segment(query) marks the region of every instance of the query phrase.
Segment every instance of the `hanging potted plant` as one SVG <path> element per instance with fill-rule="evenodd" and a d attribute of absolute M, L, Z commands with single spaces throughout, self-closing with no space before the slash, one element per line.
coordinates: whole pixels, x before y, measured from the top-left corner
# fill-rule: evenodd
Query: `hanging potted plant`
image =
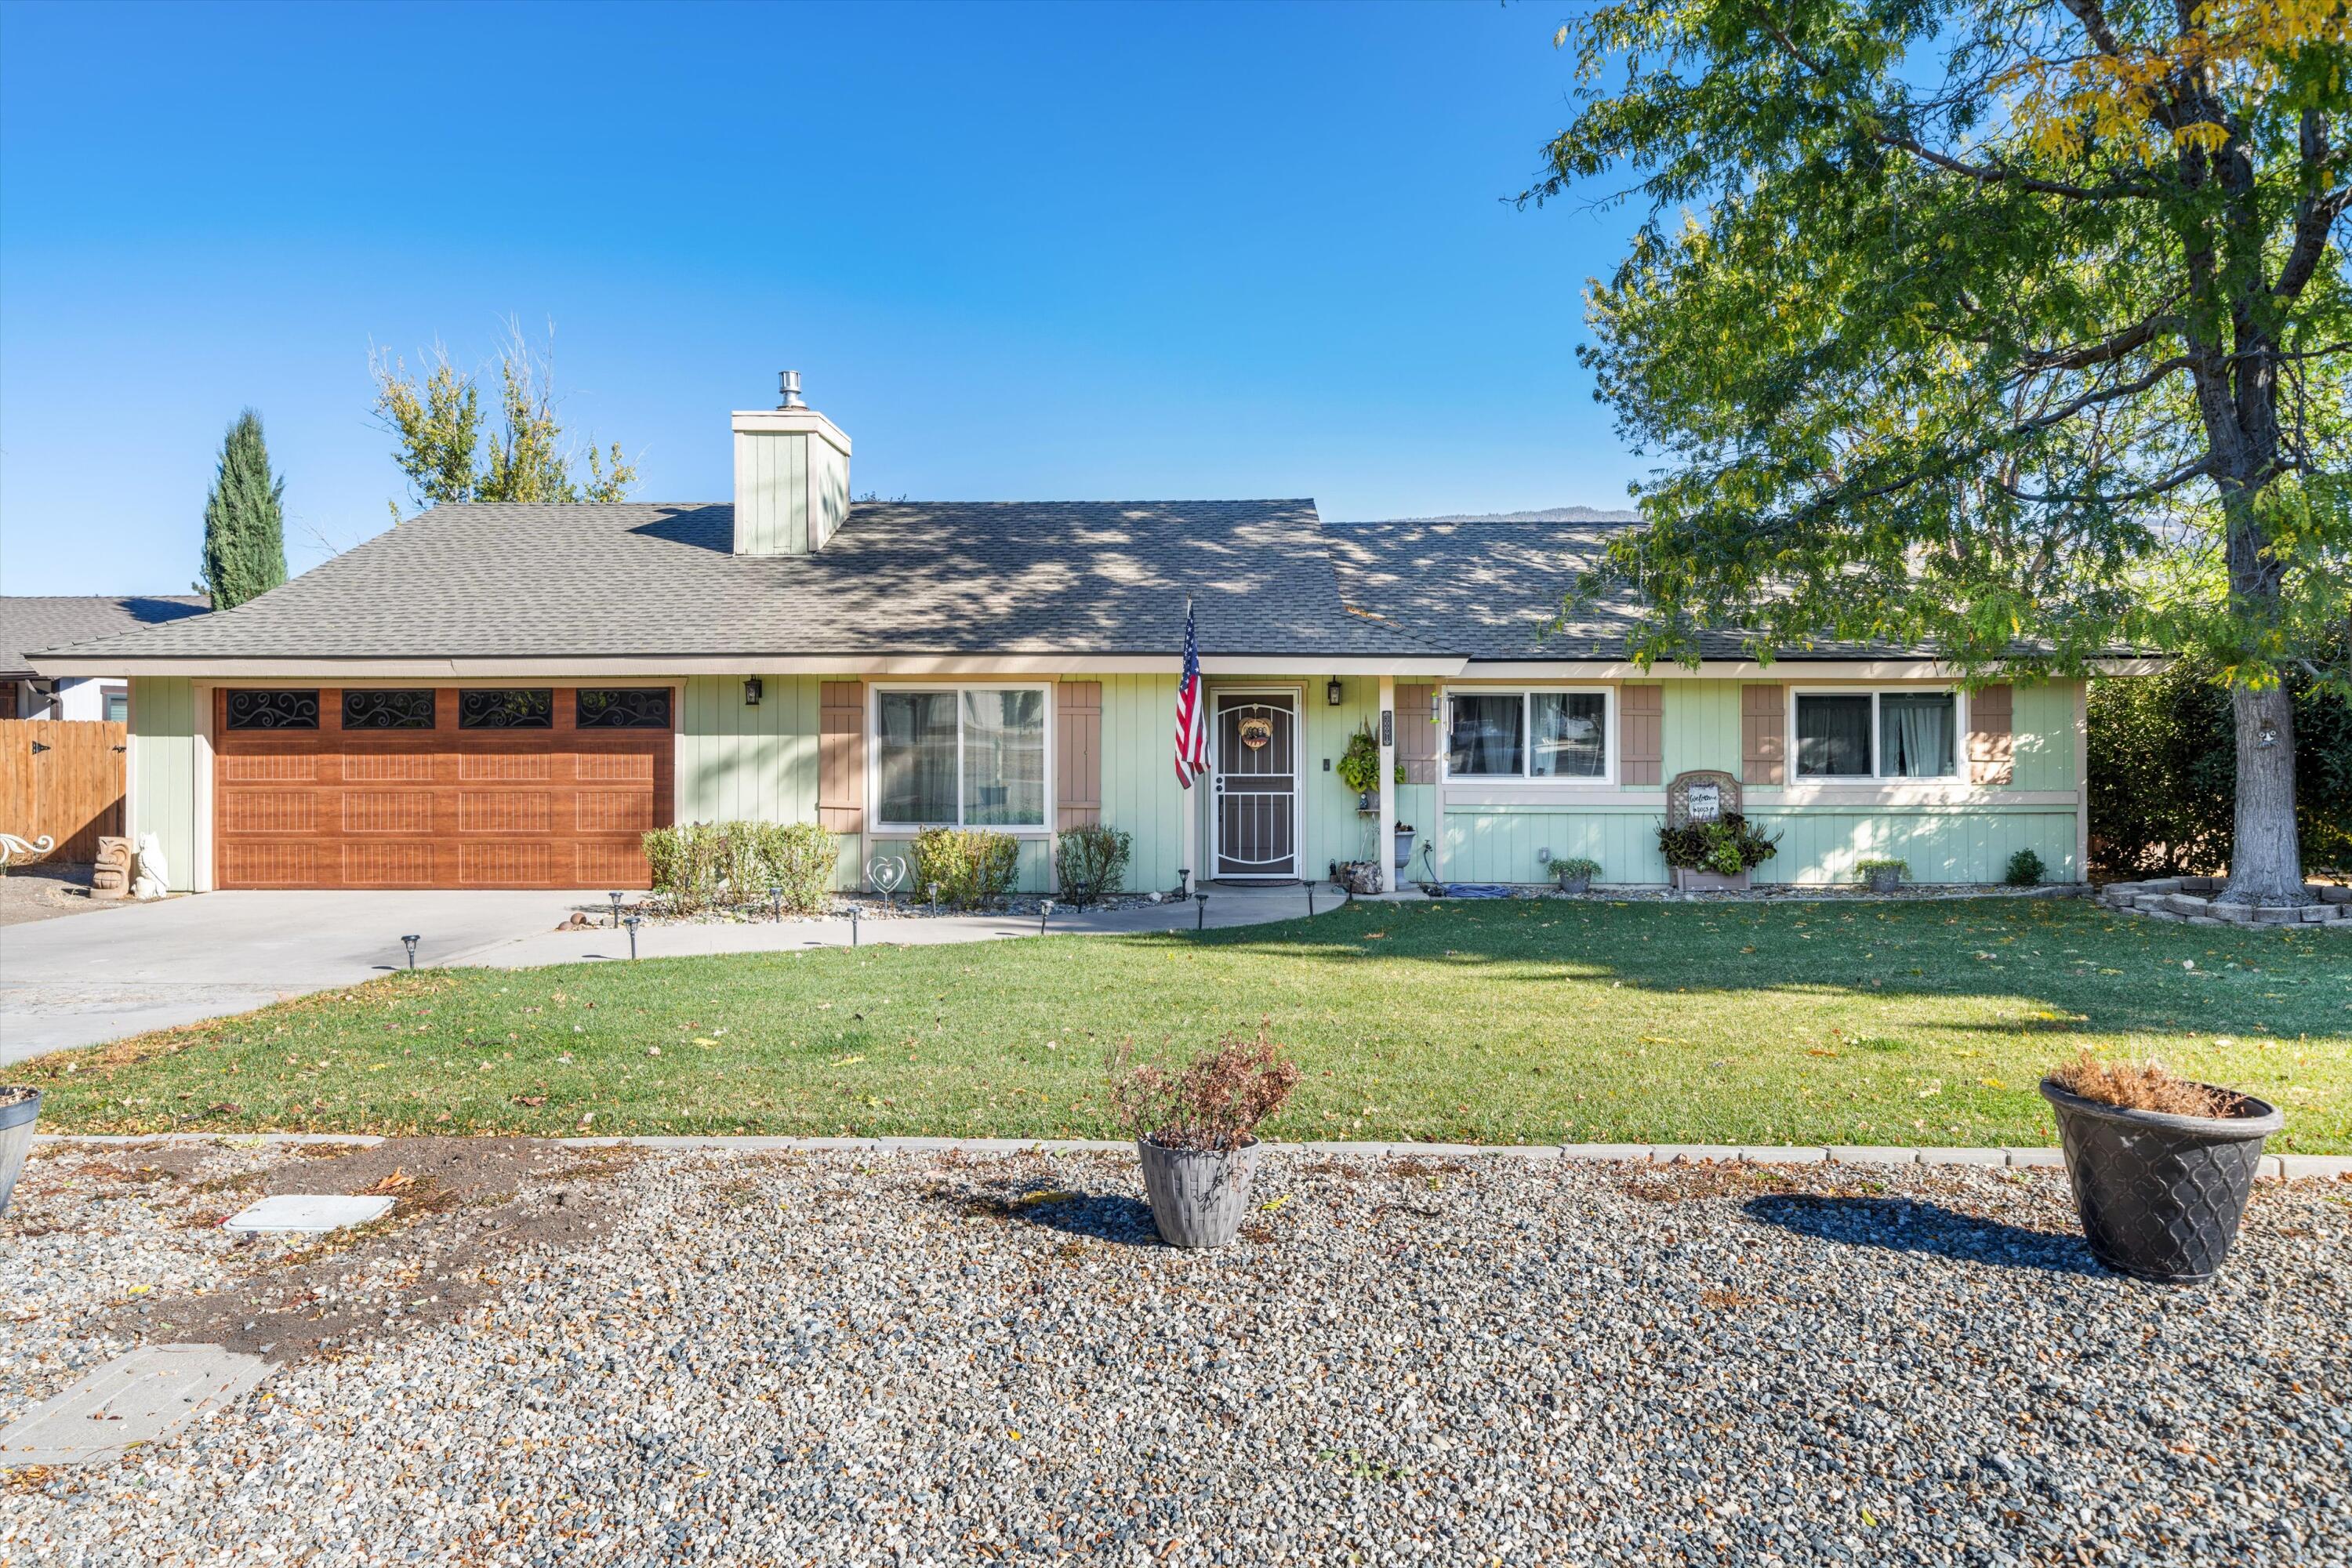
<path fill-rule="evenodd" d="M 1335 770 L 1344 785 L 1356 793 L 1359 813 L 1369 814 L 1377 812 L 1380 787 L 1380 744 L 1368 721 L 1361 723 L 1350 736 Z M 1405 765 L 1400 760 L 1393 768 L 1394 783 L 1402 785 L 1406 780 Z"/>
<path fill-rule="evenodd" d="M 1115 1113 L 1135 1137 L 1146 1190 L 1156 1226 L 1163 1240 L 1181 1247 L 1219 1247 L 1234 1240 L 1251 1197 L 1261 1152 L 1256 1130 L 1286 1103 L 1301 1075 L 1263 1020 L 1254 1040 L 1229 1034 L 1212 1050 L 1181 1067 L 1134 1058 L 1131 1041 L 1110 1055 L 1111 1102 Z"/>
<path fill-rule="evenodd" d="M 28 1087 L 0 1084 L 0 1213 L 5 1213 L 15 1184 L 29 1151 L 41 1100 L 40 1090 Z"/>
<path fill-rule="evenodd" d="M 1752 868 L 1775 855 L 1780 836 L 1764 834 L 1752 827 L 1741 814 L 1727 813 L 1717 819 L 1678 826 L 1662 825 L 1656 831 L 1662 855 L 1671 871 L 1674 888 L 1684 891 L 1749 889 Z"/>
<path fill-rule="evenodd" d="M 2177 1077 L 2158 1063 L 2103 1062 L 2085 1050 L 2042 1079 L 2039 1089 L 2055 1110 L 2072 1189 L 2089 1248 L 2102 1265 L 2137 1278 L 2161 1282 L 2197 1282 L 2211 1278 L 2232 1245 L 2255 1177 L 2264 1140 L 2284 1124 L 2279 1110 L 2248 1095 Z"/>

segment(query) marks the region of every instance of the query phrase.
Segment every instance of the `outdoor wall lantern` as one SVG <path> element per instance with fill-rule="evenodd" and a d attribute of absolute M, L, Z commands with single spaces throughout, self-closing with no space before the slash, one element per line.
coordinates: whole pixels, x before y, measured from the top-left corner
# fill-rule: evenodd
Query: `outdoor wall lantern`
<path fill-rule="evenodd" d="M 763 692 L 762 679 L 756 677 L 746 678 L 743 683 L 743 700 L 746 706 L 760 706 Z"/>
<path fill-rule="evenodd" d="M 1329 679 L 1327 685 L 1327 704 L 1333 707 L 1341 706 L 1343 701 L 1343 685 L 1340 679 L 1335 677 Z"/>

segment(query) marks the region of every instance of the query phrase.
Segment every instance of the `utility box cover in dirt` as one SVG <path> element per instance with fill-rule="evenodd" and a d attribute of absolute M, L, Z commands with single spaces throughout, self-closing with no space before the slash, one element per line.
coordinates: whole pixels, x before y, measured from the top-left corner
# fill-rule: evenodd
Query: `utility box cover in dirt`
<path fill-rule="evenodd" d="M 96 1369 L 0 1433 L 0 1468 L 83 1464 L 118 1457 L 131 1445 L 157 1441 L 196 1415 L 229 1405 L 261 1381 L 269 1369 L 265 1358 L 205 1344 L 176 1344 L 139 1348 Z"/>
<path fill-rule="evenodd" d="M 359 1196 L 327 1194 L 284 1194 L 262 1198 L 226 1220 L 223 1228 L 234 1232 L 282 1232 L 321 1233 L 373 1221 L 389 1212 L 394 1200 L 388 1196 Z"/>

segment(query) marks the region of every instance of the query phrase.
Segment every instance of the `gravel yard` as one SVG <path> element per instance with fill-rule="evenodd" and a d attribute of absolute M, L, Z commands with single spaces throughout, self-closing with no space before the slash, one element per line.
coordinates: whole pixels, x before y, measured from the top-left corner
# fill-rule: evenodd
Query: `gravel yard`
<path fill-rule="evenodd" d="M 1272 1158 L 1246 1239 L 1221 1254 L 1183 1255 L 1154 1243 L 1131 1157 L 645 1153 L 509 1141 L 419 1140 L 310 1152 L 203 1145 L 51 1146 L 35 1159 L 0 1229 L 0 1425 L 132 1343 L 202 1338 L 269 1354 L 279 1369 L 240 1405 L 110 1467 L 12 1474 L 0 1487 L 0 1563 L 1277 1563 L 2352 1562 L 2352 1184 L 2265 1185 L 2231 1265 L 2212 1287 L 2164 1289 L 2098 1273 L 2077 1241 L 2061 1172 L 1938 1168 L 1638 1166 L 1513 1159 Z M 400 1199 L 390 1219 L 345 1237 L 236 1240 L 216 1219 L 261 1192 L 370 1188 Z"/>

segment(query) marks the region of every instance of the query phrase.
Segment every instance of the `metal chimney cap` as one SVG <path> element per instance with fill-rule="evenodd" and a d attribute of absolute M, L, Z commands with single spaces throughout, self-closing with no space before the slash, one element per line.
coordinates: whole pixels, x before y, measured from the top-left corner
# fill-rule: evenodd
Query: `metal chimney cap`
<path fill-rule="evenodd" d="M 804 408 L 806 405 L 802 396 L 800 373 L 795 370 L 784 370 L 779 375 L 781 400 L 778 408 L 786 410 Z"/>

